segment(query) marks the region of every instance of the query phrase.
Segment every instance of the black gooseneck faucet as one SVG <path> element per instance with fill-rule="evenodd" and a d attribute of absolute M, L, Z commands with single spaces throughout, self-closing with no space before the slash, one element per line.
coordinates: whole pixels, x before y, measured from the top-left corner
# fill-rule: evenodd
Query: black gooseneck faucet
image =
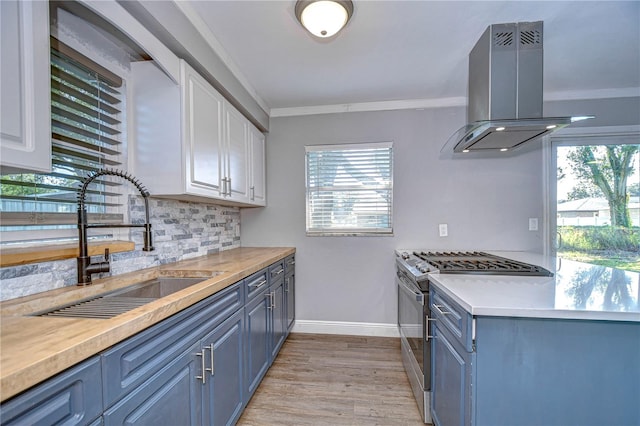
<path fill-rule="evenodd" d="M 144 233 L 144 242 L 143 251 L 154 251 L 152 239 L 148 200 L 149 193 L 135 178 L 123 171 L 112 169 L 104 169 L 91 173 L 88 177 L 83 180 L 83 184 L 81 188 L 78 192 L 78 220 L 79 242 L 79 255 L 77 259 L 77 266 L 78 286 L 91 285 L 91 278 L 92 274 L 104 272 L 109 272 L 110 268 L 109 257 L 109 250 L 105 248 L 104 261 L 91 263 L 91 258 L 88 254 L 87 232 L 88 228 L 121 228 L 125 227 L 130 228 L 141 227 L 145 228 Z M 144 200 L 145 206 L 145 217 L 146 223 L 142 224 L 87 224 L 87 213 L 85 205 L 85 199 L 88 186 L 92 181 L 101 176 L 109 175 L 120 177 L 130 182 L 138 189 Z"/>

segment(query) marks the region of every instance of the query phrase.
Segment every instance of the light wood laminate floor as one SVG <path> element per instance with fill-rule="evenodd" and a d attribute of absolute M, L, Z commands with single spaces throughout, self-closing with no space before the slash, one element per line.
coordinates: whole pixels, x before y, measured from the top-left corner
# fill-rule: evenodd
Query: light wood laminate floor
<path fill-rule="evenodd" d="M 248 405 L 238 423 L 244 426 L 290 425 L 423 425 L 418 408 L 402 365 L 399 338 L 306 334 L 292 333 L 283 346 L 279 354 Z"/>

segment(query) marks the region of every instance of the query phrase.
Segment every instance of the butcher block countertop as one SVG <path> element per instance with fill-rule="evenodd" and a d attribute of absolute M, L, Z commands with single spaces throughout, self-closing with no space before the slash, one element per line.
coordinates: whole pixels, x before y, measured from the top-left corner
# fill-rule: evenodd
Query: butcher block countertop
<path fill-rule="evenodd" d="M 71 286 L 16 299 L 0 303 L 0 400 L 3 401 L 149 327 L 295 252 L 295 248 L 258 248 L 245 247 L 102 279 L 95 280 L 93 284 L 85 287 Z M 125 287 L 135 283 L 152 279 L 160 276 L 179 277 L 201 277 L 204 281 L 109 319 L 95 319 L 29 316 L 34 313 Z"/>

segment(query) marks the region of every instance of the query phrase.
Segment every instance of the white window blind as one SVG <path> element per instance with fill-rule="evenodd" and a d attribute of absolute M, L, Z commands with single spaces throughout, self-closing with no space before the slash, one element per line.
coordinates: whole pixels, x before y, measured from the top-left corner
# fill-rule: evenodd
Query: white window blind
<path fill-rule="evenodd" d="M 0 192 L 2 231 L 15 231 L 74 228 L 77 222 L 77 203 L 76 195 L 82 179 L 92 172 L 106 167 L 117 168 L 121 163 L 122 140 L 121 135 L 121 118 L 123 111 L 123 84 L 121 79 L 58 41 L 52 38 L 51 58 L 51 110 L 52 140 L 52 172 L 48 174 L 20 173 L 9 173 L 0 176 L 1 188 Z M 107 179 L 96 179 L 89 189 L 86 203 L 91 222 L 110 223 L 122 222 L 120 182 Z"/>
<path fill-rule="evenodd" d="M 306 147 L 306 196 L 307 208 L 306 229 L 308 235 L 348 235 L 371 234 L 392 234 L 393 162 L 392 143 L 362 144 L 310 146 Z"/>

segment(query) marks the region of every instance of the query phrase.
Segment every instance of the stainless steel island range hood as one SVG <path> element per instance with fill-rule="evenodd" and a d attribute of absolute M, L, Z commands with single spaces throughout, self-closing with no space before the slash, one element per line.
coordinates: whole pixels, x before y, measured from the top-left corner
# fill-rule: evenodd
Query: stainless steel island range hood
<path fill-rule="evenodd" d="M 543 21 L 489 25 L 472 50 L 469 56 L 468 110 L 468 124 L 457 131 L 449 140 L 442 152 L 494 154 L 501 152 L 511 152 L 527 142 L 537 140 L 542 136 L 567 126 L 573 122 L 590 117 L 543 117 Z"/>

